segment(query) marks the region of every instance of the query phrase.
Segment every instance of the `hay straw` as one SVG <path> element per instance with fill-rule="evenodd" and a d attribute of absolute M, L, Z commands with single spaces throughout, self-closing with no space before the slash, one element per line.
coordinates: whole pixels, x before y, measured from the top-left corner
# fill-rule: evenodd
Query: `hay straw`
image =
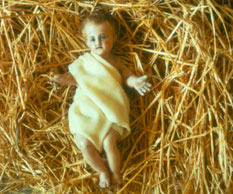
<path fill-rule="evenodd" d="M 176 1 L 117 1 L 113 0 L 81 1 L 60 0 L 54 1 L 44 1 L 24 0 L 14 1 L 2 0 L 0 6 L 0 125 L 0 193 L 41 193 L 138 193 L 142 194 L 157 193 L 175 194 L 182 193 L 232 193 L 233 187 L 233 139 L 233 62 L 232 53 L 233 31 L 233 5 L 231 1 Z M 123 187 L 103 191 L 97 185 L 97 174 L 85 163 L 70 134 L 67 123 L 67 112 L 74 94 L 74 87 L 59 87 L 49 84 L 51 71 L 61 73 L 67 71 L 67 65 L 87 50 L 79 31 L 79 25 L 84 15 L 93 11 L 97 5 L 105 7 L 118 19 L 121 28 L 119 42 L 116 52 L 122 56 L 122 61 L 134 72 L 139 75 L 143 73 L 149 75 L 153 90 L 143 98 L 131 90 L 127 90 L 131 103 L 131 120 L 132 134 L 120 144 L 122 160 Z"/>

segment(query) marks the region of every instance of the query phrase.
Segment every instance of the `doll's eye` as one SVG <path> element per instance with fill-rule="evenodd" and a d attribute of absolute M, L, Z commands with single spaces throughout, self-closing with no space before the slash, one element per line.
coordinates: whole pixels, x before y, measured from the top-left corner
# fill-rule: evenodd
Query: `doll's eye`
<path fill-rule="evenodd" d="M 96 41 L 95 40 L 95 38 L 93 37 L 89 40 L 92 42 Z"/>
<path fill-rule="evenodd" d="M 105 35 L 101 35 L 100 38 L 100 40 L 103 40 L 107 37 Z"/>

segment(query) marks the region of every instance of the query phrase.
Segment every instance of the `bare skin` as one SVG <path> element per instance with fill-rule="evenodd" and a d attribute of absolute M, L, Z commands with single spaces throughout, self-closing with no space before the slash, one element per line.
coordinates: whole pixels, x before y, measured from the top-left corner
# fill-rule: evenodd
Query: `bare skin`
<path fill-rule="evenodd" d="M 109 172 L 102 159 L 99 152 L 98 152 L 94 146 L 88 139 L 83 136 L 79 134 L 76 134 L 75 138 L 79 148 L 81 151 L 85 161 L 99 174 L 99 186 L 102 188 L 110 187 L 111 181 Z M 114 130 L 110 129 L 103 142 L 103 147 L 106 154 L 110 170 L 112 175 L 113 183 L 117 184 L 121 184 L 120 165 L 120 155 L 119 151 L 117 147 L 117 142 L 120 138 L 120 134 Z"/>
<path fill-rule="evenodd" d="M 120 167 L 121 163 L 120 154 L 119 150 L 117 146 L 117 143 L 120 138 L 120 134 L 116 131 L 114 129 L 110 129 L 110 130 L 104 140 L 103 145 L 105 153 L 106 153 L 109 166 L 112 176 L 112 182 L 119 185 L 122 183 L 120 171 Z"/>
<path fill-rule="evenodd" d="M 85 40 L 87 45 L 90 49 L 92 54 L 99 55 L 115 67 L 120 73 L 123 79 L 124 84 L 131 88 L 137 90 L 140 95 L 143 95 L 150 90 L 150 84 L 146 81 L 147 77 L 146 76 L 138 77 L 133 74 L 130 70 L 121 63 L 119 57 L 112 53 L 112 47 L 116 40 L 116 36 L 111 25 L 105 22 L 101 23 L 95 23 L 92 22 L 85 24 L 84 31 Z M 120 134 L 116 131 L 114 129 L 110 129 L 105 138 L 103 142 L 103 148 L 106 154 L 110 172 L 104 163 L 98 151 L 90 141 L 86 138 L 80 134 L 76 134 L 76 141 L 78 146 L 82 153 L 85 160 L 99 175 L 99 184 L 101 188 L 105 188 L 110 186 L 112 177 L 112 183 L 117 184 L 121 184 L 122 180 L 120 172 L 120 167 L 121 163 L 119 151 L 117 147 L 117 143 L 120 138 Z M 75 85 L 77 84 L 74 78 L 71 73 L 67 72 L 68 73 L 62 74 L 53 75 L 53 81 L 63 85 Z"/>
<path fill-rule="evenodd" d="M 76 85 L 77 83 L 73 76 L 72 77 L 71 73 L 67 72 L 68 73 L 60 74 L 56 74 L 56 75 L 53 73 L 51 73 L 52 78 L 53 76 L 53 81 L 62 85 Z"/>
<path fill-rule="evenodd" d="M 86 138 L 81 135 L 77 134 L 76 139 L 78 146 L 81 151 L 85 161 L 99 174 L 99 187 L 104 188 L 110 187 L 111 183 L 115 185 L 120 185 L 122 182 L 122 178 L 120 172 L 120 167 L 121 163 L 119 151 L 117 147 L 117 142 L 120 138 L 120 134 L 116 131 L 111 128 L 109 132 L 106 136 L 103 142 L 103 148 L 106 154 L 108 163 L 110 170 L 106 167 L 98 151 L 90 141 Z M 112 54 L 111 54 L 105 59 L 119 71 L 122 76 L 125 85 L 129 87 L 134 88 L 142 95 L 148 91 L 149 91 L 149 88 L 143 88 L 144 92 L 140 92 L 137 88 L 141 89 L 145 84 L 144 80 L 138 82 L 139 86 L 136 86 L 136 81 L 141 78 L 136 76 L 124 66 L 120 62 L 118 58 Z M 77 84 L 71 73 L 67 72 L 68 73 L 54 75 L 53 80 L 58 83 L 62 85 L 77 85 Z"/>

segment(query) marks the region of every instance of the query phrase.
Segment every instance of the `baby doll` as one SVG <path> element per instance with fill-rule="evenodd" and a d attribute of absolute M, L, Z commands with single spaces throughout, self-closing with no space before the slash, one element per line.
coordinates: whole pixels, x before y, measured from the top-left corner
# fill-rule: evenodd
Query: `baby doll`
<path fill-rule="evenodd" d="M 85 160 L 99 175 L 99 185 L 103 188 L 109 187 L 111 183 L 121 184 L 120 163 L 120 154 L 116 143 L 121 139 L 125 137 L 130 133 L 129 120 L 129 105 L 127 97 L 122 87 L 122 84 L 137 90 L 140 95 L 144 95 L 149 90 L 151 85 L 146 81 L 147 76 L 138 77 L 132 73 L 129 69 L 122 64 L 118 56 L 113 53 L 112 49 L 117 39 L 117 24 L 115 19 L 108 13 L 102 10 L 94 12 L 83 21 L 81 29 L 86 44 L 91 51 L 81 56 L 70 65 L 68 73 L 54 75 L 53 80 L 58 83 L 68 85 L 78 85 L 73 102 L 69 110 L 68 116 L 70 129 L 75 138 L 77 146 L 80 149 Z M 105 151 L 108 163 L 108 168 L 104 163 L 100 155 L 102 151 Z"/>

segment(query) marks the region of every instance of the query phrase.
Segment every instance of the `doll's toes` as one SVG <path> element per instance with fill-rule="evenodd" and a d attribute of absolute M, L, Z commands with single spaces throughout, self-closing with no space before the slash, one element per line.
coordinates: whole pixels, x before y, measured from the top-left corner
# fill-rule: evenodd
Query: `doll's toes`
<path fill-rule="evenodd" d="M 116 186 L 120 186 L 122 183 L 122 178 L 120 174 L 121 173 L 113 173 L 112 176 L 112 184 Z"/>
<path fill-rule="evenodd" d="M 110 186 L 110 179 L 108 174 L 106 173 L 100 173 L 99 180 L 99 186 L 102 188 L 106 188 Z"/>

